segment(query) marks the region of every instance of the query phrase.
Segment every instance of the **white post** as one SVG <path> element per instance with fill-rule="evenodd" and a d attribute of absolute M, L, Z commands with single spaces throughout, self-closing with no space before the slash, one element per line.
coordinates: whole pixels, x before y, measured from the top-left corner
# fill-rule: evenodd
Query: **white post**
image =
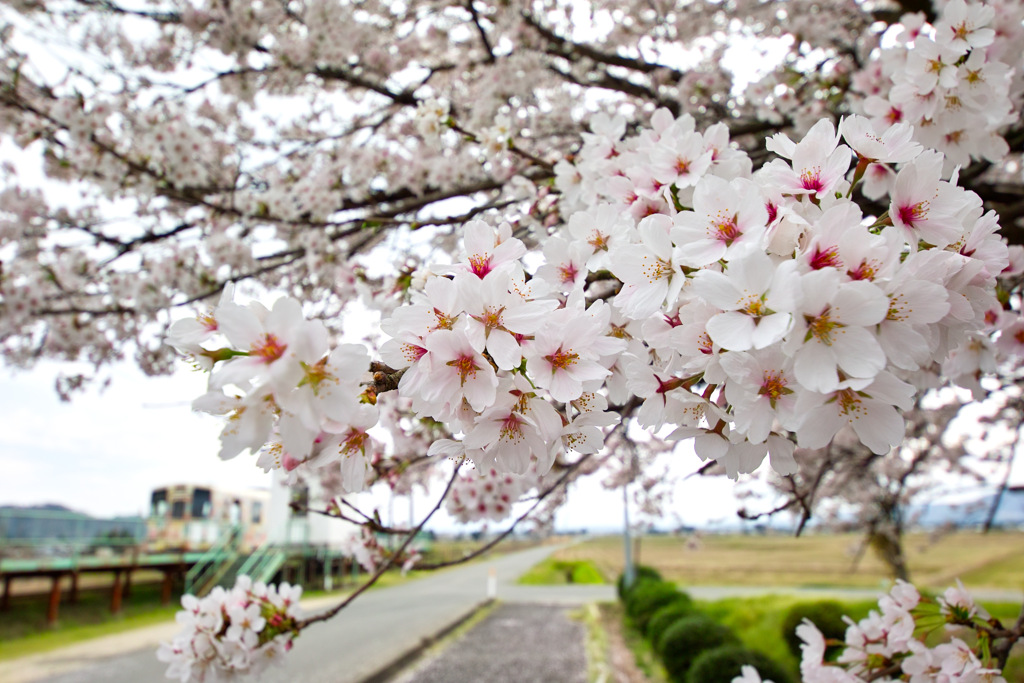
<path fill-rule="evenodd" d="M 497 590 L 497 575 L 495 567 L 491 567 L 488 572 L 487 583 L 487 598 L 492 600 L 496 598 Z"/>

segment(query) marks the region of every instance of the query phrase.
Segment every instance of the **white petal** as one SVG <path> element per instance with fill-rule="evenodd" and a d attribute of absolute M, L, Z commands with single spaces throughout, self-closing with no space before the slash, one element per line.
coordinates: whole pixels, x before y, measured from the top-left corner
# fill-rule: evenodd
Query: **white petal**
<path fill-rule="evenodd" d="M 748 315 L 732 311 L 718 314 L 709 319 L 706 329 L 713 342 L 726 349 L 737 351 L 745 351 L 751 349 L 755 326 L 754 320 Z"/>

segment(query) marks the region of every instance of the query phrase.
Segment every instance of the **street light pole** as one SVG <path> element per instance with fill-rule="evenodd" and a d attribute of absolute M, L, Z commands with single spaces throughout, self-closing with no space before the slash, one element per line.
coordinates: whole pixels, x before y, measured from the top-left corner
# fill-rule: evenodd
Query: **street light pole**
<path fill-rule="evenodd" d="M 624 524 L 623 538 L 624 540 L 624 563 L 623 582 L 624 588 L 628 590 L 633 584 L 635 580 L 635 568 L 633 564 L 632 551 L 632 544 L 629 513 L 628 482 L 623 484 Z"/>

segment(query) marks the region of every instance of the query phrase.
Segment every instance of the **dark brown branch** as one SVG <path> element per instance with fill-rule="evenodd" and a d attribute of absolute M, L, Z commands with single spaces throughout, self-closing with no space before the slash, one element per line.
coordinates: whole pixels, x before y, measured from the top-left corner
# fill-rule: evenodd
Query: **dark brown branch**
<path fill-rule="evenodd" d="M 648 74 L 661 70 L 665 70 L 670 72 L 680 80 L 685 74 L 669 66 L 645 61 L 640 59 L 602 52 L 592 47 L 563 38 L 537 21 L 529 12 L 522 12 L 521 16 L 525 23 L 533 29 L 549 43 L 548 53 L 563 57 L 572 61 L 576 61 L 581 57 L 606 65 L 621 67 Z"/>
<path fill-rule="evenodd" d="M 487 34 L 481 23 L 479 13 L 475 7 L 474 0 L 467 0 L 466 6 L 470 13 L 474 24 L 480 36 L 483 45 L 488 55 L 486 63 L 494 63 L 496 59 L 494 52 L 493 47 Z"/>
<path fill-rule="evenodd" d="M 417 526 L 409 533 L 400 546 L 376 571 L 368 580 L 351 594 L 334 607 L 327 611 L 318 615 L 304 619 L 298 622 L 297 627 L 300 630 L 314 623 L 329 620 L 337 614 L 360 595 L 374 585 L 386 571 L 392 568 L 424 526 L 440 508 L 458 477 L 460 461 L 456 466 L 454 471 L 438 501 L 431 510 Z"/>
<path fill-rule="evenodd" d="M 489 542 L 475 551 L 456 560 L 431 564 L 416 565 L 418 569 L 433 570 L 464 563 L 482 555 L 497 545 L 511 534 L 519 524 L 531 515 L 540 503 L 560 487 L 578 469 L 581 464 L 591 457 L 591 453 L 582 456 L 577 462 L 570 465 L 554 484 L 537 496 L 530 508 L 515 519 L 511 526 Z"/>

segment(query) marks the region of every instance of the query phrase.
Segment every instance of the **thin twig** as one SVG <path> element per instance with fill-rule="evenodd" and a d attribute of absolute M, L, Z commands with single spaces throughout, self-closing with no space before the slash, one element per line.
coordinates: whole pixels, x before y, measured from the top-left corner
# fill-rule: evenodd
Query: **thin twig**
<path fill-rule="evenodd" d="M 364 592 L 374 585 L 386 571 L 392 568 L 412 541 L 419 533 L 425 525 L 440 508 L 458 477 L 461 460 L 456 466 L 452 476 L 449 480 L 445 489 L 435 505 L 422 521 L 410 532 L 401 545 L 377 570 L 368 580 L 351 594 L 331 609 L 318 615 L 299 621 L 296 627 L 300 630 L 314 623 L 328 620 L 332 618 Z"/>

